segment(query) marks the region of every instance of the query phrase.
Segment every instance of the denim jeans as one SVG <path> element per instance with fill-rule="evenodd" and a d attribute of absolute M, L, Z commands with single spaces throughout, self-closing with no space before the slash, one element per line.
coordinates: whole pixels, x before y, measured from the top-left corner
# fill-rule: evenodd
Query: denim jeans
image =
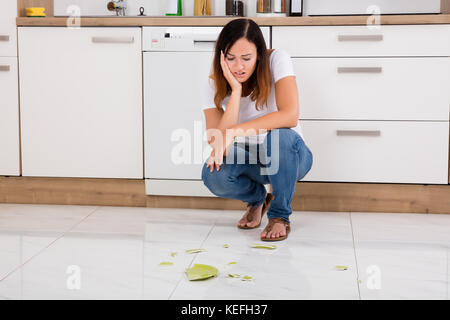
<path fill-rule="evenodd" d="M 202 171 L 202 179 L 205 186 L 218 197 L 236 199 L 246 202 L 248 206 L 258 207 L 265 201 L 266 193 L 265 184 L 271 184 L 274 198 L 267 213 L 268 218 L 282 218 L 289 223 L 289 217 L 292 212 L 291 204 L 293 195 L 295 191 L 296 182 L 301 180 L 311 169 L 313 161 L 312 153 L 298 133 L 290 128 L 272 129 L 266 136 L 263 143 L 256 145 L 251 145 L 235 142 L 232 146 L 228 155 L 224 157 L 219 172 L 214 166 L 214 171 L 210 173 L 210 168 L 206 168 L 208 160 L 204 163 Z"/>

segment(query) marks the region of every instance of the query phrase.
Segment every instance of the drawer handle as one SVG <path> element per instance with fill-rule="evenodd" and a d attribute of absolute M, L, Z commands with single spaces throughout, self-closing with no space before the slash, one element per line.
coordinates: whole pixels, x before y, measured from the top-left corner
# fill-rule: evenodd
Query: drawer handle
<path fill-rule="evenodd" d="M 0 65 L 0 71 L 10 71 L 10 65 Z"/>
<path fill-rule="evenodd" d="M 377 34 L 379 35 L 338 35 L 338 41 L 342 41 L 340 42 L 347 41 L 382 41 L 383 39 L 383 35 L 381 34 Z"/>
<path fill-rule="evenodd" d="M 95 43 L 133 43 L 134 41 L 134 37 L 92 37 L 92 42 Z"/>
<path fill-rule="evenodd" d="M 5 41 L 5 42 L 9 41 L 9 36 L 7 35 L 0 35 L 0 41 Z"/>
<path fill-rule="evenodd" d="M 214 44 L 217 42 L 214 40 L 194 40 L 194 43 L 210 43 Z"/>
<path fill-rule="evenodd" d="M 379 130 L 337 130 L 336 133 L 337 136 L 379 136 L 381 135 L 381 131 Z"/>
<path fill-rule="evenodd" d="M 338 67 L 337 70 L 338 73 L 381 73 L 382 71 L 382 67 Z"/>

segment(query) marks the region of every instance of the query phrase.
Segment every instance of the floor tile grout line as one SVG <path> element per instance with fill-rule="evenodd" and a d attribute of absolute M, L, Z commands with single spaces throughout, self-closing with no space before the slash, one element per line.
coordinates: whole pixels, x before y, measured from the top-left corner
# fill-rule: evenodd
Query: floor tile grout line
<path fill-rule="evenodd" d="M 212 231 L 216 225 L 217 220 L 215 220 L 210 229 L 208 233 L 200 245 L 199 248 L 202 248 L 203 245 L 210 235 Z M 172 291 L 169 295 L 168 300 L 171 300 L 171 298 L 178 287 L 183 278 L 183 274 Z M 189 264 L 187 268 L 190 268 L 195 259 L 199 253 L 196 253 Z"/>
<path fill-rule="evenodd" d="M 357 284 L 359 300 L 361 300 L 360 286 L 359 279 L 360 281 L 359 270 L 358 261 L 356 253 L 356 249 L 354 233 L 352 219 L 352 215 L 350 211 L 349 213 L 349 217 L 351 229 L 353 246 L 354 255 L 356 267 L 357 277 Z"/>
<path fill-rule="evenodd" d="M 33 259 L 56 242 L 56 241 L 60 239 L 72 230 L 90 216 L 97 210 L 101 207 L 96 207 L 93 211 L 88 214 L 77 223 L 64 232 L 50 243 L 24 262 L 5 275 L 4 277 L 0 279 L 0 283 L 1 282 L 7 278 L 12 274 L 22 268 L 22 267 Z"/>

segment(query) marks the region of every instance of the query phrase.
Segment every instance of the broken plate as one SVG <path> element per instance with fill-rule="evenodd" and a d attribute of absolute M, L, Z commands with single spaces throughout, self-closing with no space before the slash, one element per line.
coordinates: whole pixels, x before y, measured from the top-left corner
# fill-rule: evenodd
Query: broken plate
<path fill-rule="evenodd" d="M 276 245 L 272 245 L 258 244 L 253 244 L 253 246 L 251 247 L 256 248 L 265 249 L 269 249 L 271 250 L 276 249 Z"/>
<path fill-rule="evenodd" d="M 233 274 L 229 273 L 228 276 L 228 277 L 233 278 L 240 278 L 241 277 L 240 274 Z"/>
<path fill-rule="evenodd" d="M 348 269 L 348 267 L 346 266 L 335 266 L 335 270 L 343 271 Z"/>
<path fill-rule="evenodd" d="M 201 248 L 199 249 L 192 249 L 186 250 L 186 253 L 190 254 L 195 253 L 197 253 L 206 251 L 205 249 Z"/>
<path fill-rule="evenodd" d="M 218 269 L 214 267 L 209 265 L 200 264 L 196 264 L 191 268 L 186 269 L 187 276 L 190 281 L 201 280 L 206 279 L 217 276 L 218 272 Z"/>

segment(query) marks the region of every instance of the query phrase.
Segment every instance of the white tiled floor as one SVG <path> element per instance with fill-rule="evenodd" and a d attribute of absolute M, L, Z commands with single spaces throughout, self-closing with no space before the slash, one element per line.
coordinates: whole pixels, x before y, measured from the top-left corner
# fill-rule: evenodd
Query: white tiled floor
<path fill-rule="evenodd" d="M 235 226 L 244 211 L 72 206 L 0 204 L 0 300 L 5 299 L 449 299 L 450 215 L 419 214 L 310 212 L 294 212 L 291 217 L 292 231 L 287 241 L 276 242 L 277 250 L 252 249 L 252 244 L 259 243 L 259 235 L 267 221 L 265 217 L 259 230 L 241 230 Z M 208 280 L 192 282 L 187 279 L 185 269 L 196 263 L 210 264 L 219 269 L 218 276 Z M 252 276 L 251 282 L 227 277 L 229 272 Z M 187 254 L 185 249 L 205 248 L 205 253 Z M 349 266 L 347 271 L 335 271 L 335 265 Z M 173 266 L 159 266 L 161 261 L 172 261 Z"/>

